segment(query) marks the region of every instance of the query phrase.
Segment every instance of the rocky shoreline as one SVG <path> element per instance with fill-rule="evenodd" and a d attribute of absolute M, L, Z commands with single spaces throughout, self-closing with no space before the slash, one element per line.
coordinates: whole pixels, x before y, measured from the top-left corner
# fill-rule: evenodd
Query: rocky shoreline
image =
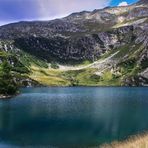
<path fill-rule="evenodd" d="M 0 95 L 0 99 L 9 99 L 13 96 L 8 95 Z"/>

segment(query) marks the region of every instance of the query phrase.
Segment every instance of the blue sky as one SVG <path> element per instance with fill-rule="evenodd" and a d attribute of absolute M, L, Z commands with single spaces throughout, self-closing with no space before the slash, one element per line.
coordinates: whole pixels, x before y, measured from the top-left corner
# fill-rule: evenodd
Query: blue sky
<path fill-rule="evenodd" d="M 127 2 L 128 4 L 132 4 L 138 1 L 139 0 L 112 0 L 110 4 L 112 6 L 116 6 L 120 4 L 122 2 Z"/>
<path fill-rule="evenodd" d="M 131 4 L 138 1 L 139 0 L 0 0 L 0 25 L 6 24 L 12 22 L 27 20 L 29 21 L 32 20 L 49 20 L 62 17 L 68 15 L 73 12 L 77 12 L 85 10 L 92 10 L 102 8 L 108 6 L 116 6 L 120 4 L 125 4 L 123 5 L 130 4 Z"/>

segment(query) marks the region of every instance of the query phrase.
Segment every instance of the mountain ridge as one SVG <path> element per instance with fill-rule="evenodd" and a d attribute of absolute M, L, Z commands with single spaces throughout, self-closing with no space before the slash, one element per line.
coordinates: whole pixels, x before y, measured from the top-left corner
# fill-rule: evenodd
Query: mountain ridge
<path fill-rule="evenodd" d="M 147 1 L 142 0 L 132 5 L 121 7 L 112 7 L 91 11 L 85 11 L 78 13 L 74 13 L 68 16 L 61 19 L 57 19 L 49 21 L 20 22 L 7 25 L 0 27 L 0 50 L 7 52 L 11 52 L 17 56 L 20 60 L 20 53 L 22 52 L 48 64 L 53 62 L 59 64 L 73 65 L 82 63 L 88 61 L 91 63 L 100 60 L 107 55 L 108 57 L 118 51 L 118 54 L 111 58 L 110 63 L 105 61 L 104 65 L 98 65 L 91 67 L 97 69 L 92 75 L 94 75 L 97 77 L 102 77 L 106 72 L 111 71 L 112 79 L 114 79 L 114 75 L 119 78 L 124 79 L 120 81 L 122 81 L 123 85 L 146 85 L 148 77 L 147 78 L 148 69 L 147 71 L 148 51 L 147 52 L 148 44 L 148 8 Z M 125 73 L 120 69 L 124 69 Z M 76 80 L 76 74 L 74 77 Z"/>

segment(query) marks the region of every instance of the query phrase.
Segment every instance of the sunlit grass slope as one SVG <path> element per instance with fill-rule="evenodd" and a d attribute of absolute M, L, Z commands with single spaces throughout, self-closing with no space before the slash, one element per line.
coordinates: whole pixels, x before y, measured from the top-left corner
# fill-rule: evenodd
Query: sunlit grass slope
<path fill-rule="evenodd" d="M 56 69 L 49 69 L 40 67 L 33 65 L 32 64 L 31 69 L 30 78 L 38 82 L 43 85 L 48 86 L 108 86 L 113 85 L 111 86 L 121 85 L 120 82 L 119 78 L 114 77 L 114 76 L 111 72 L 107 71 L 101 76 L 96 75 L 95 72 L 98 71 L 94 68 L 91 68 L 80 70 L 63 71 Z"/>

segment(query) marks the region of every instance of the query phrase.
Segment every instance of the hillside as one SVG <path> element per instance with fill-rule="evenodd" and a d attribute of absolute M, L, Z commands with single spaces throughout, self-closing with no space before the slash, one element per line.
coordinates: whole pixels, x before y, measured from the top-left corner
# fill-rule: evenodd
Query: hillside
<path fill-rule="evenodd" d="M 8 58 L 9 64 L 16 63 L 19 68 L 18 62 L 29 71 L 21 71 L 18 72 L 21 76 L 23 72 L 27 78 L 23 78 L 17 82 L 24 81 L 28 86 L 28 80 L 31 84 L 34 79 L 38 83 L 45 85 L 56 86 L 82 85 L 97 86 L 144 86 L 148 85 L 148 0 L 140 0 L 140 1 L 132 5 L 124 7 L 108 7 L 103 9 L 91 11 L 93 12 L 86 11 L 74 13 L 64 18 L 50 21 L 20 22 L 6 25 L 0 27 L 0 48 L 1 52 L 5 52 L 13 55 L 14 58 Z M 14 59 L 17 59 L 17 64 Z"/>

